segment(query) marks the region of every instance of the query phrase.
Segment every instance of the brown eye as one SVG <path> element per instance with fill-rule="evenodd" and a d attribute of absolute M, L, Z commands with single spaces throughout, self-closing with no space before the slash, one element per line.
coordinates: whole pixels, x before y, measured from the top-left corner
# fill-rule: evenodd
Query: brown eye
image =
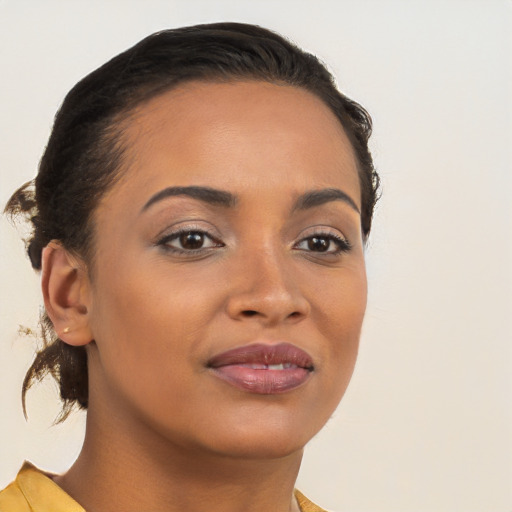
<path fill-rule="evenodd" d="M 307 245 L 309 250 L 317 252 L 326 252 L 329 248 L 331 242 L 328 238 L 322 237 L 312 237 L 307 240 Z"/>
<path fill-rule="evenodd" d="M 179 234 L 179 241 L 183 249 L 193 250 L 202 248 L 203 244 L 204 246 L 205 237 L 204 233 L 198 232 L 187 232 Z"/>
<path fill-rule="evenodd" d="M 177 254 L 180 253 L 184 255 L 188 254 L 194 254 L 198 252 L 206 251 L 225 246 L 222 242 L 206 232 L 198 229 L 184 229 L 166 236 L 158 242 L 158 245 L 169 251 Z"/>
<path fill-rule="evenodd" d="M 302 239 L 295 245 L 295 249 L 307 252 L 316 253 L 323 253 L 333 255 L 349 251 L 351 249 L 351 245 L 347 240 L 336 234 L 326 233 L 318 233 Z"/>

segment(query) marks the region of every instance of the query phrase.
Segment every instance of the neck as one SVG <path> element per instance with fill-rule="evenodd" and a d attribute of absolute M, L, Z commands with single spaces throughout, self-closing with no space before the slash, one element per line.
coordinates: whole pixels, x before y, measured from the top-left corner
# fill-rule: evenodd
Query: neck
<path fill-rule="evenodd" d="M 288 512 L 299 509 L 292 495 L 302 456 L 302 450 L 278 458 L 264 459 L 225 456 L 195 448 L 177 445 L 157 434 L 135 428 L 127 429 L 123 426 L 123 421 L 116 422 L 114 415 L 108 425 L 96 420 L 95 412 L 89 410 L 85 442 L 80 456 L 67 473 L 54 480 L 89 512 L 108 512 L 112 511 L 135 512 L 146 510 L 172 512 L 186 510 L 190 512 L 213 510 L 220 512 L 233 512 L 243 510 L 247 512 Z"/>

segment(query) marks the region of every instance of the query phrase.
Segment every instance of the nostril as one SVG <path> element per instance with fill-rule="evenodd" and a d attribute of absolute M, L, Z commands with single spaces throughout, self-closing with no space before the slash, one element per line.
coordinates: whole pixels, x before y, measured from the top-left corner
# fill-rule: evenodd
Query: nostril
<path fill-rule="evenodd" d="M 252 317 L 258 314 L 257 311 L 253 310 L 246 310 L 242 312 L 243 315 L 247 317 Z"/>
<path fill-rule="evenodd" d="M 241 312 L 241 315 L 246 318 L 251 318 L 253 317 L 262 314 L 255 310 L 245 310 Z M 297 318 L 301 316 L 301 312 L 296 311 L 289 314 L 288 318 L 294 319 L 292 318 Z"/>

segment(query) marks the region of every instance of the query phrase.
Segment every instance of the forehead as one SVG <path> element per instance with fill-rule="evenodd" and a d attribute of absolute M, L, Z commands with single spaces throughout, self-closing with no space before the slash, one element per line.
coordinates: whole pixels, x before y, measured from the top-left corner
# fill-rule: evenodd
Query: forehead
<path fill-rule="evenodd" d="M 356 160 L 350 143 L 338 119 L 323 101 L 308 91 L 287 85 L 280 85 L 257 81 L 220 83 L 191 82 L 157 96 L 136 108 L 124 125 L 122 140 L 125 150 L 123 178 L 118 186 L 148 194 L 167 186 L 204 185 L 243 192 L 249 188 L 262 188 L 286 185 L 291 193 L 293 188 L 298 194 L 307 189 L 337 186 L 346 189 L 360 207 L 360 194 Z"/>

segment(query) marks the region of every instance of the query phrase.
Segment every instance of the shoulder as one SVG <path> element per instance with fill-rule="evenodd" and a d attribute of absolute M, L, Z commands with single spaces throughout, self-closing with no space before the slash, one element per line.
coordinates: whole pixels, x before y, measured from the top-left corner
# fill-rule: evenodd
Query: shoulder
<path fill-rule="evenodd" d="M 14 482 L 7 486 L 4 490 L 0 491 L 0 512 L 85 512 L 83 508 L 79 505 L 67 494 L 58 486 L 54 483 L 50 476 L 39 470 L 30 463 L 26 462 L 19 472 Z"/>
<path fill-rule="evenodd" d="M 85 510 L 60 488 L 53 481 L 48 475 L 26 462 L 19 472 L 15 480 L 0 492 L 0 512 L 85 512 Z M 327 512 L 312 502 L 299 491 L 295 489 L 295 496 L 299 505 L 301 512 Z"/>
<path fill-rule="evenodd" d="M 299 505 L 301 512 L 327 512 L 326 510 L 320 507 L 312 502 L 305 496 L 301 492 L 296 489 L 295 492 L 295 496 Z"/>
<path fill-rule="evenodd" d="M 29 505 L 23 494 L 16 481 L 14 481 L 4 489 L 0 493 L 0 512 L 31 512 Z"/>

